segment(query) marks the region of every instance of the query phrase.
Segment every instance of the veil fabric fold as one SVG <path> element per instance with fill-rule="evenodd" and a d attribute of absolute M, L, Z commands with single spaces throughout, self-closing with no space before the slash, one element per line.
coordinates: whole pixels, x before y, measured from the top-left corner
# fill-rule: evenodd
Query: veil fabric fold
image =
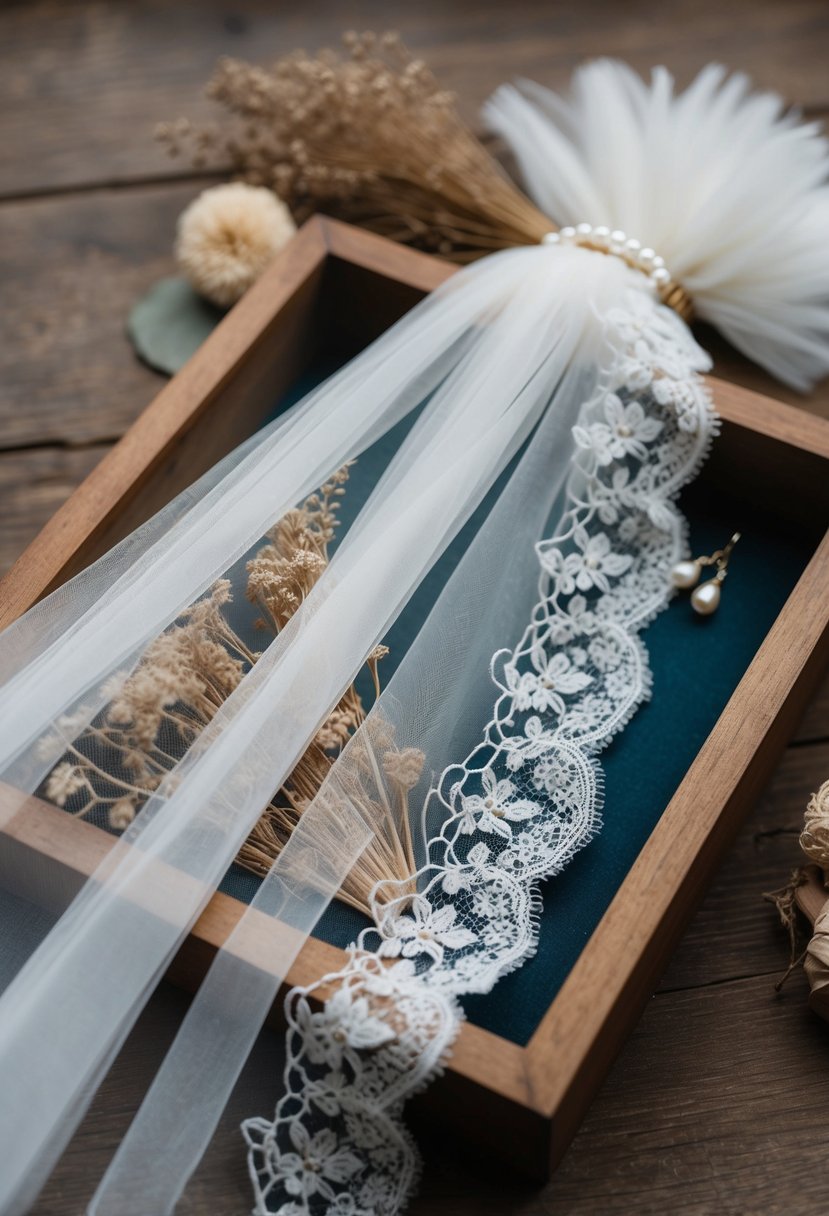
<path fill-rule="evenodd" d="M 620 264 L 610 274 L 575 250 L 562 274 L 549 275 L 549 251 L 515 250 L 465 273 L 432 305 L 437 316 L 466 309 L 466 331 L 452 337 L 454 364 L 447 372 L 445 328 L 430 359 L 423 344 L 424 308 L 410 317 L 427 372 L 404 392 L 409 408 L 429 395 L 420 415 L 312 592 L 152 795 L 43 941 L 42 916 L 31 916 L 31 956 L 0 997 L 0 1070 L 6 1082 L 0 1101 L 0 1192 L 9 1211 L 24 1210 L 80 1116 L 103 1071 L 177 947 L 215 889 L 261 812 L 421 579 L 538 423 L 590 327 L 583 276 L 594 277 L 599 294 L 622 290 L 631 273 Z M 235 465 L 230 473 L 231 512 L 221 479 L 176 520 L 170 531 L 149 545 L 143 575 L 132 564 L 95 600 L 86 593 L 86 612 L 8 682 L 2 694 L 11 726 L 3 741 L 6 819 L 30 813 L 25 798 L 39 789 L 55 756 L 42 745 L 57 733 L 65 744 L 113 698 L 107 682 L 125 666 L 134 669 L 150 629 L 167 623 L 179 605 L 211 583 L 184 543 L 211 525 L 206 537 L 217 547 L 209 575 L 223 574 L 270 518 L 263 512 L 272 462 L 268 440 L 264 451 L 248 446 L 240 479 Z M 359 443 L 345 428 L 311 426 L 301 405 L 271 431 L 286 442 L 274 448 L 277 468 L 293 469 L 293 493 L 312 486 Z M 150 604 L 159 568 L 184 582 L 165 593 L 165 609 L 132 617 L 128 603 Z M 570 460 L 576 401 L 565 402 L 557 460 L 564 469 Z M 325 446 L 309 473 L 297 453 L 313 440 Z M 19 960 L 27 945 L 26 919 L 18 917 L 14 955 Z M 362 357 L 385 366 L 384 338 Z M 28 1088 L 33 1097 L 22 1114 L 11 1096 Z M 383 424 L 390 425 L 402 407 L 396 399 Z M 405 319 L 387 339 L 397 349 Z M 159 905 L 146 909 L 148 890 L 158 891 Z M 32 615 L 48 623 L 48 601 Z M 41 694 L 32 696 L 27 675 L 34 674 Z M 3 640 L 12 652 L 18 626 Z M 58 668 L 65 690 L 50 685 Z M 156 522 L 145 529 L 151 538 L 161 531 Z M 95 681 L 80 656 L 87 650 Z M 167 892 L 165 875 L 179 876 Z M 25 617 L 20 630 L 38 627 Z M 317 413 L 319 392 L 307 411 Z M 123 629 L 112 627 L 112 610 Z"/>

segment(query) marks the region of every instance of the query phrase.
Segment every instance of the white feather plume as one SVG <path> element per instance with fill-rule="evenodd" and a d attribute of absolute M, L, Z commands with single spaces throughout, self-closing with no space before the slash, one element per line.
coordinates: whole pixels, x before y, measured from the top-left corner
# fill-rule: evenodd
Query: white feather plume
<path fill-rule="evenodd" d="M 484 108 L 488 125 L 512 147 L 532 198 L 561 226 L 583 222 L 620 229 L 658 251 L 673 276 L 692 296 L 696 316 L 712 323 L 752 359 L 789 384 L 804 390 L 829 371 L 829 145 L 817 123 L 804 123 L 773 93 L 752 93 L 748 78 L 708 65 L 684 92 L 676 93 L 671 75 L 662 67 L 655 70 L 648 84 L 623 63 L 601 59 L 578 70 L 567 99 L 529 81 L 499 88 Z"/>

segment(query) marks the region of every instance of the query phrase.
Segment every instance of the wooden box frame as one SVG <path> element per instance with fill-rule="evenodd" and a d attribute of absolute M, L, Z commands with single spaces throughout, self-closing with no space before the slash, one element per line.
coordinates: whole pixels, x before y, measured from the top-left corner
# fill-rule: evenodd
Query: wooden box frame
<path fill-rule="evenodd" d="M 638 1018 L 720 857 L 769 776 L 829 658 L 829 538 L 828 532 L 526 1048 L 470 1024 L 463 1025 L 446 1075 L 418 1100 L 420 1109 L 459 1132 L 474 1126 L 475 1148 L 495 1152 L 526 1173 L 542 1178 L 561 1157 L 612 1061 Z M 0 627 L 10 621 L 137 526 L 257 427 L 321 348 L 348 353 L 364 344 L 455 270 L 447 263 L 319 216 L 308 223 L 184 368 L 162 391 L 41 532 L 0 584 Z M 713 377 L 709 382 L 724 426 L 707 474 L 749 494 L 779 495 L 793 519 L 829 519 L 829 423 Z M 41 804 L 39 815 L 16 814 L 5 829 L 18 847 L 44 855 L 70 888 L 93 870 L 113 842 L 105 832 Z M 245 907 L 217 893 L 201 916 L 169 971 L 171 979 L 193 990 Z M 289 983 L 308 983 L 338 965 L 339 950 L 311 938 L 290 973 Z"/>

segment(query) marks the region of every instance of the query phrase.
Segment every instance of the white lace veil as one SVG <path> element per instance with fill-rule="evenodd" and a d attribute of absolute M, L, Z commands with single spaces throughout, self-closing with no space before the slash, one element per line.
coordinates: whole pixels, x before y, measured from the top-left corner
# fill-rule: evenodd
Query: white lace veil
<path fill-rule="evenodd" d="M 32 1090 L 26 1109 L 0 1102 L 4 1149 L 3 1184 L 25 1204 L 57 1155 L 99 1077 L 182 938 L 196 919 L 261 812 L 414 588 L 537 423 L 569 368 L 590 316 L 581 256 L 574 250 L 564 274 L 547 272 L 554 251 L 515 250 L 480 265 L 452 283 L 272 429 L 264 444 L 252 448 L 188 507 L 175 506 L 166 532 L 156 521 L 74 582 L 81 591 L 55 595 L 60 628 L 54 628 L 48 599 L 3 636 L 5 664 L 14 673 L 3 690 L 4 847 L 12 851 L 40 809 L 27 801 L 83 726 L 95 721 L 119 693 L 119 673 L 134 669 L 148 642 L 219 575 L 224 575 L 274 518 L 272 485 L 283 487 L 276 517 L 362 446 L 351 403 L 357 399 L 366 417 L 362 444 L 428 396 L 420 416 L 310 596 L 161 784 L 42 942 L 44 911 L 29 915 L 18 897 L 40 881 L 37 853 L 27 854 L 28 886 L 19 865 L 9 866 L 9 894 L 14 898 L 14 966 L 33 951 L 0 1000 L 0 1065 L 7 1094 Z M 439 335 L 435 360 L 405 358 L 410 379 L 392 375 L 386 345 L 399 352 L 408 327 L 418 349 L 427 349 L 422 330 L 430 324 Z M 560 416 L 558 463 L 565 470 L 573 447 L 569 433 L 577 400 L 568 394 Z M 630 272 L 590 264 L 598 293 L 617 290 Z M 153 889 L 164 901 L 148 911 L 146 891 Z M 29 639 L 41 629 L 51 644 L 41 649 Z M 352 426 L 323 424 L 328 415 L 352 419 Z M 184 875 L 166 892 L 166 874 Z M 467 327 L 457 335 L 464 309 Z"/>
<path fill-rule="evenodd" d="M 605 571 L 610 584 L 636 569 L 645 606 L 625 618 L 639 626 L 665 601 L 665 565 L 681 551 L 683 534 L 671 497 L 704 454 L 710 422 L 694 376 L 704 363 L 679 322 L 657 307 L 649 279 L 616 257 L 597 256 L 576 241 L 495 255 L 460 273 L 352 363 L 124 543 L 1 635 L 0 864 L 13 927 L 7 988 L 0 1001 L 0 1207 L 13 1214 L 30 1204 L 141 1006 L 265 806 L 427 570 L 526 440 L 525 456 L 380 703 L 345 753 L 217 962 L 133 1131 L 104 1183 L 95 1211 L 147 1216 L 149 1152 L 154 1162 L 153 1211 L 169 1211 L 197 1161 L 276 984 L 373 828 L 364 806 L 348 795 L 361 752 L 372 752 L 378 721 L 394 728 L 400 747 L 425 752 L 426 768 L 411 805 L 438 779 L 425 810 L 429 836 L 456 816 L 441 775 L 470 752 L 493 707 L 487 659 L 500 645 L 519 645 L 499 674 L 502 709 L 528 695 L 553 706 L 547 685 L 580 690 L 533 633 L 567 606 L 548 597 Z M 779 104 L 709 72 L 678 99 L 661 73 L 649 88 L 619 65 L 600 63 L 581 73 L 569 104 L 539 90 L 501 91 L 488 116 L 513 145 L 538 202 L 558 220 L 621 227 L 658 248 L 703 315 L 783 377 L 800 384 L 825 371 L 827 252 L 815 238 L 826 217 L 826 146 L 813 132 L 776 118 Z M 271 525 L 340 466 L 418 406 L 421 414 L 313 591 L 164 779 L 72 902 L 50 882 L 51 912 L 34 905 L 41 874 L 36 850 L 22 848 L 41 810 L 30 798 L 77 735 L 111 705 L 119 684 L 164 629 L 239 562 Z M 597 519 L 602 509 L 586 496 L 598 466 L 608 473 L 607 529 L 621 526 L 627 482 L 612 462 L 640 462 L 659 433 L 667 454 L 650 469 L 650 493 L 632 506 L 662 538 L 641 545 L 621 570 L 582 519 L 571 519 L 554 545 L 542 548 L 542 608 L 532 609 L 536 552 L 547 518 L 579 504 Z M 595 830 L 599 802 L 593 762 L 573 754 L 563 742 L 583 796 L 554 843 L 558 865 Z M 640 645 L 617 638 L 618 621 L 604 631 L 624 652 L 614 713 L 618 729 L 647 689 Z M 268 1211 L 289 1166 L 287 1149 L 272 1157 L 282 1123 L 254 1145 L 258 1211 Z M 455 1024 L 451 999 L 432 993 L 431 1030 L 418 1046 L 419 1078 L 431 1076 Z M 652 430 L 631 395 L 654 333 L 662 353 Z M 275 922 L 273 968 L 251 974 L 246 952 L 265 915 Z M 405 952 L 400 907 L 410 892 L 377 909 L 380 936 Z M 412 1185 L 412 1150 L 393 1122 L 389 1142 L 400 1146 L 398 1197 Z M 465 847 L 449 861 L 466 876 L 486 800 L 484 788 Z M 222 1041 L 223 1063 L 210 1077 L 193 1075 L 202 1047 Z M 339 1181 L 378 1170 L 353 1151 Z M 484 989 L 505 967 L 501 955 L 469 980 Z M 236 990 L 245 970 L 245 1010 L 230 1009 L 224 995 Z M 613 361 L 607 358 L 608 317 L 618 329 Z M 457 912 L 440 907 L 446 944 Z M 326 1194 L 315 1190 L 302 1211 L 316 1211 Z M 195 1104 L 181 1120 L 179 1093 Z M 527 814 L 508 796 L 515 823 Z M 517 939 L 509 966 L 527 952 Z M 435 875 L 419 880 L 427 896 Z"/>

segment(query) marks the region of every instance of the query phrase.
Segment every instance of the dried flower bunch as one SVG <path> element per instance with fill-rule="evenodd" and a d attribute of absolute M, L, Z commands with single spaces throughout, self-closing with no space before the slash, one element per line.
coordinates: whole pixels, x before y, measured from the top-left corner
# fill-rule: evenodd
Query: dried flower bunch
<path fill-rule="evenodd" d="M 346 766 L 345 775 L 330 778 L 324 794 L 336 811 L 337 804 L 355 806 L 376 831 L 370 845 L 358 860 L 339 896 L 361 911 L 369 911 L 368 900 L 376 884 L 391 878 L 407 882 L 416 868 L 409 816 L 409 793 L 419 782 L 425 760 L 424 752 L 413 748 L 397 749 L 392 726 L 378 717 L 370 718 L 355 742 L 357 765 Z M 266 809 L 239 855 L 239 861 L 254 872 L 266 874 L 272 860 L 288 840 L 304 809 L 322 786 L 337 753 L 324 746 L 319 734 L 280 793 L 280 799 Z"/>
<path fill-rule="evenodd" d="M 42 795 L 77 816 L 106 824 L 112 830 L 123 832 L 259 658 L 231 624 L 226 610 L 232 602 L 232 583 L 223 578 L 149 646 L 133 672 L 112 677 L 104 690 L 108 705 L 89 725 L 83 726 L 83 713 L 60 720 L 55 733 L 41 740 L 41 755 L 57 762 L 44 782 Z M 276 635 L 293 616 L 325 569 L 338 522 L 337 513 L 350 470 L 346 465 L 298 508 L 288 512 L 269 533 L 247 566 L 246 596 L 261 613 L 254 626 Z M 393 731 L 373 731 L 375 745 L 382 747 L 387 783 L 374 781 L 376 761 L 365 765 L 367 786 L 341 792 L 356 802 L 377 827 L 376 837 L 345 882 L 339 897 L 360 910 L 367 911 L 370 891 L 378 880 L 391 877 L 405 878 L 415 868 L 409 827 L 408 792 L 417 782 L 423 763 L 422 753 L 394 748 Z M 238 855 L 238 863 L 258 874 L 266 874 L 303 813 L 323 785 L 339 753 L 365 718 L 365 708 L 353 684 L 330 714 L 292 772 L 265 811 Z M 379 694 L 378 663 L 388 650 L 379 645 L 366 661 Z"/>
<path fill-rule="evenodd" d="M 400 241 L 417 244 L 462 262 L 503 247 L 536 243 L 553 225 L 509 180 L 503 170 L 460 120 L 451 94 L 441 88 L 422 60 L 412 58 L 396 34 L 345 34 L 345 55 L 327 49 L 312 57 L 300 51 L 280 59 L 269 69 L 232 59 L 221 60 L 206 92 L 229 112 L 230 125 L 193 126 L 185 119 L 161 126 L 156 133 L 174 156 L 189 150 L 195 164 L 204 164 L 208 154 L 229 162 L 235 174 L 250 184 L 269 187 L 287 203 L 298 220 L 321 209 Z"/>

